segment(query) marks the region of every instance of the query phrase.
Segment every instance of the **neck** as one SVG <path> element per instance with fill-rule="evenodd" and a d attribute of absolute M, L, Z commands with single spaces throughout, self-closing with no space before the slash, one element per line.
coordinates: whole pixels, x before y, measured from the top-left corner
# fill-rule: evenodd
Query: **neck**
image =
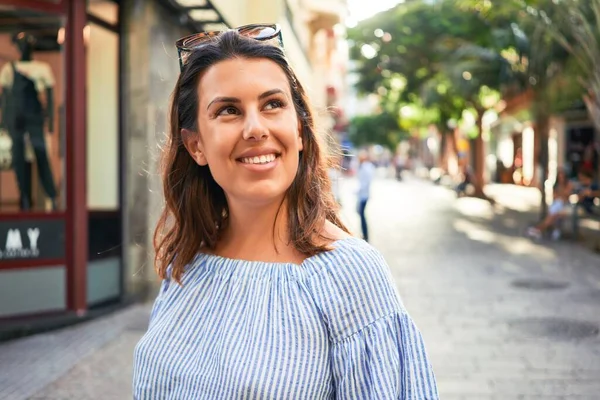
<path fill-rule="evenodd" d="M 229 213 L 227 228 L 217 246 L 216 252 L 222 255 L 233 258 L 262 260 L 266 261 L 270 260 L 276 261 L 282 257 L 287 257 L 290 253 L 289 236 L 288 232 L 287 209 L 286 203 L 279 199 L 268 204 L 252 205 L 241 203 L 228 199 Z"/>

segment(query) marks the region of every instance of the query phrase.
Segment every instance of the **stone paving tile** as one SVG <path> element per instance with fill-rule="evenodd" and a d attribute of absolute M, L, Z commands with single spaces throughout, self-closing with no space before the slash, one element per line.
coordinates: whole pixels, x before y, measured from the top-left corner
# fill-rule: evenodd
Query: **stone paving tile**
<path fill-rule="evenodd" d="M 0 399 L 7 400 L 19 400 L 29 398 L 45 387 L 61 377 L 82 360 L 113 340 L 124 331 L 129 324 L 136 320 L 137 315 L 142 314 L 148 315 L 147 306 L 138 305 L 111 315 L 65 329 L 33 336 L 6 343 L 0 345 Z"/>
<path fill-rule="evenodd" d="M 132 350 L 139 340 L 141 331 L 125 331 L 108 344 L 82 360 L 65 375 L 30 398 L 32 400 L 59 400 L 70 399 L 85 400 L 104 399 L 108 400 L 131 399 L 132 395 L 131 389 L 133 360 Z"/>

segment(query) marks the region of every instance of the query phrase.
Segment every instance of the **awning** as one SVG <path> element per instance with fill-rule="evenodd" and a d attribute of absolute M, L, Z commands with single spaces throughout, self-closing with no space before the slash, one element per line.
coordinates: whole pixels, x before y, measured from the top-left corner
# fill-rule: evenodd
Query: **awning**
<path fill-rule="evenodd" d="M 229 28 L 229 24 L 225 20 L 220 12 L 213 4 L 212 0 L 159 0 L 180 15 L 180 19 L 182 23 L 190 28 L 190 30 L 196 32 L 225 30 Z"/>

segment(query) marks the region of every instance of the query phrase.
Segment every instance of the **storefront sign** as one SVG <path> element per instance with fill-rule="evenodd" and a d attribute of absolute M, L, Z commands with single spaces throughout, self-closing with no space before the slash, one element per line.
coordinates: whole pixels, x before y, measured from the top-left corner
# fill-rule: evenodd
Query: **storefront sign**
<path fill-rule="evenodd" d="M 65 225 L 63 220 L 26 220 L 22 221 L 0 221 L 0 261 L 31 259 L 63 258 L 65 254 Z"/>

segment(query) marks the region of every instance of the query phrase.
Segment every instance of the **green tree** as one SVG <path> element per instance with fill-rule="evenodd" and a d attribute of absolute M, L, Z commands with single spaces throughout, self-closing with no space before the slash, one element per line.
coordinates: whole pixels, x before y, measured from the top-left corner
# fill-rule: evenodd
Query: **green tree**
<path fill-rule="evenodd" d="M 428 108 L 434 112 L 436 117 L 432 122 L 441 134 L 440 159 L 441 163 L 449 145 L 452 142 L 451 149 L 456 150 L 456 143 L 454 143 L 454 133 L 451 125 L 451 121 L 457 121 L 461 118 L 462 112 L 467 106 L 466 102 L 463 96 L 459 94 L 446 74 L 442 73 L 438 73 L 423 85 L 421 93 L 421 97 L 424 107 Z M 442 166 L 446 169 L 446 165 Z"/>
<path fill-rule="evenodd" d="M 453 90 L 464 100 L 464 108 L 469 108 L 476 114 L 476 135 L 471 141 L 475 149 L 474 169 L 475 173 L 474 187 L 476 196 L 486 198 L 484 191 L 485 154 L 482 134 L 483 130 L 483 119 L 485 112 L 495 105 L 500 98 L 499 91 L 514 79 L 509 63 L 501 54 L 502 48 L 498 42 L 496 32 L 489 30 L 491 40 L 487 40 L 487 46 L 483 46 L 461 38 L 448 38 L 440 44 L 440 53 L 446 54 L 445 61 L 441 63 L 442 71 L 453 83 Z"/>
<path fill-rule="evenodd" d="M 499 84 L 501 64 L 489 64 L 490 60 L 469 57 L 464 52 L 461 58 L 452 57 L 453 62 L 448 62 L 451 55 L 468 43 L 473 43 L 480 49 L 492 47 L 494 40 L 489 24 L 477 14 L 460 9 L 453 0 L 444 0 L 433 4 L 417 1 L 399 5 L 394 9 L 365 21 L 350 32 L 349 37 L 352 43 L 351 57 L 357 60 L 360 77 L 358 88 L 360 92 L 385 94 L 391 91 L 391 82 L 399 76 L 405 81 L 402 90 L 395 100 L 398 106 L 414 103 L 434 110 L 437 117 L 436 124 L 441 132 L 448 132 L 448 121 L 458 118 L 466 106 L 477 110 L 480 118 L 485 110 L 482 101 L 488 88 L 496 89 Z M 483 146 L 480 138 L 476 140 L 478 152 L 476 164 L 476 192 L 483 195 Z M 502 61 L 500 57 L 495 57 L 495 61 Z M 465 79 L 465 71 L 471 78 Z"/>
<path fill-rule="evenodd" d="M 401 140 L 408 135 L 399 128 L 399 121 L 396 115 L 388 112 L 382 112 L 374 115 L 355 116 L 350 122 L 349 131 L 349 139 L 357 146 L 362 146 L 376 144 L 382 145 L 395 152 L 396 147 Z"/>

